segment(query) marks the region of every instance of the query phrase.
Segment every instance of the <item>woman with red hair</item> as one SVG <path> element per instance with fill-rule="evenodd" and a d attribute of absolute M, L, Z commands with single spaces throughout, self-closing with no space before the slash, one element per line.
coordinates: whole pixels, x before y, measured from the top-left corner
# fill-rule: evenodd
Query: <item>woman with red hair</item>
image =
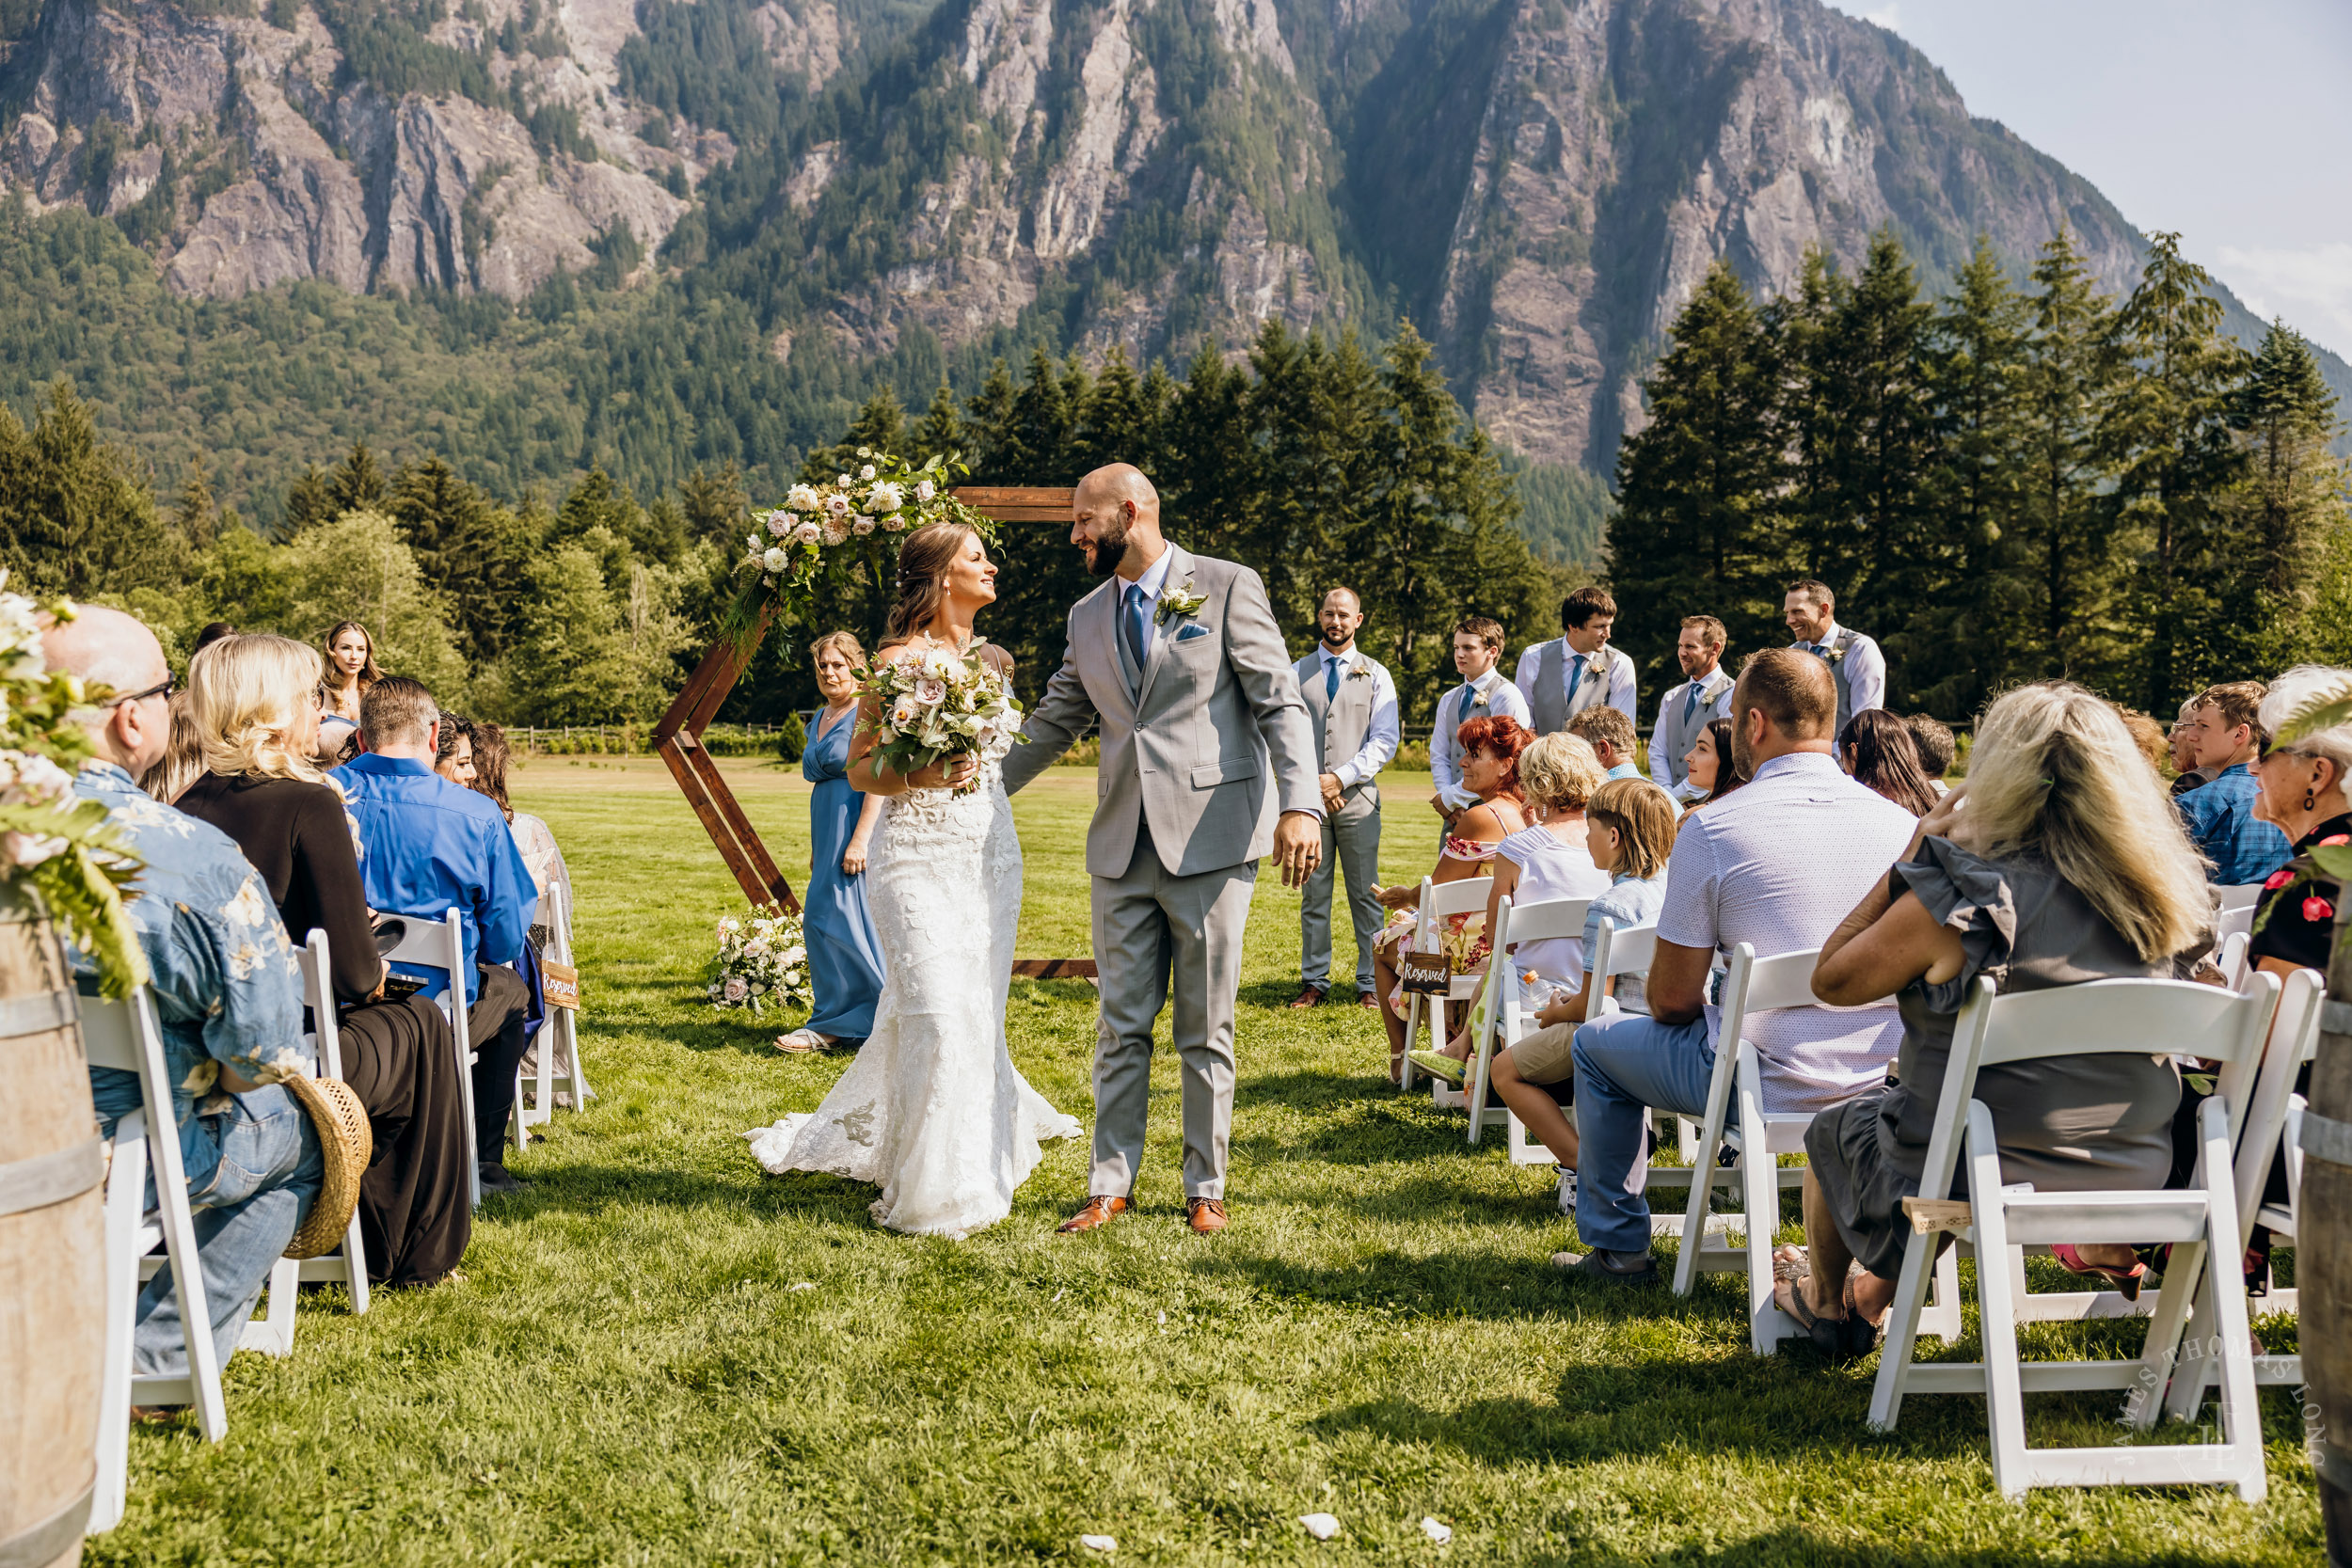
<path fill-rule="evenodd" d="M 1455 736 L 1461 747 L 1460 784 L 1477 796 L 1478 802 L 1458 815 L 1443 838 L 1440 855 L 1429 879 L 1435 884 L 1485 876 L 1502 840 L 1527 826 L 1517 760 L 1535 736 L 1507 715 L 1472 718 L 1459 726 Z M 1405 1022 L 1406 998 L 1397 984 L 1394 955 L 1410 934 L 1420 891 L 1418 882 L 1373 890 L 1392 914 L 1391 922 L 1377 940 L 1375 965 L 1376 993 L 1389 1004 L 1382 1012 L 1391 1048 L 1390 1077 L 1399 1079 L 1406 1043 Z M 1460 951 L 1459 969 L 1466 969 L 1484 957 L 1488 938 L 1482 932 L 1473 944 L 1467 941 L 1470 922 L 1484 923 L 1482 914 L 1454 916 L 1444 936 L 1448 952 Z"/>

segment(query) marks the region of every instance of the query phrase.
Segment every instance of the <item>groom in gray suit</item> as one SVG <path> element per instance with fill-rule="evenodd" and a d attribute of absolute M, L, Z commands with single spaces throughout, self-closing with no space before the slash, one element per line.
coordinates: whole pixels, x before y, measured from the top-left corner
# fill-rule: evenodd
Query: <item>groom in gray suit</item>
<path fill-rule="evenodd" d="M 1259 858 L 1274 853 L 1290 886 L 1304 882 L 1322 857 L 1315 742 L 1287 651 L 1258 574 L 1233 562 L 1193 555 L 1163 539 L 1156 492 L 1139 469 L 1119 463 L 1088 474 L 1074 495 L 1072 541 L 1104 582 L 1070 611 L 1067 652 L 1003 768 L 1005 788 L 1017 792 L 1066 751 L 1092 719 L 1101 722 L 1098 805 L 1086 844 L 1101 997 L 1094 1076 L 1096 1120 L 1089 1201 L 1060 1230 L 1089 1231 L 1126 1211 L 1144 1148 L 1153 1025 L 1174 982 L 1173 1041 L 1183 1060 L 1184 1178 L 1189 1227 L 1207 1234 L 1226 1227 L 1224 1186 L 1234 1078 L 1234 1021 L 1244 931 Z"/>

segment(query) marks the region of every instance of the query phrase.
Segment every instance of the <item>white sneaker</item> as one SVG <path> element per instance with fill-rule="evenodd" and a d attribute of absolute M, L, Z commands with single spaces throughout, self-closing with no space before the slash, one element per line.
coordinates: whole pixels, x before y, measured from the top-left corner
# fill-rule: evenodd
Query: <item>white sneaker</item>
<path fill-rule="evenodd" d="M 1578 1188 L 1575 1169 L 1563 1165 L 1556 1165 L 1558 1180 L 1557 1196 L 1558 1208 L 1564 1215 L 1573 1218 L 1575 1213 Z"/>

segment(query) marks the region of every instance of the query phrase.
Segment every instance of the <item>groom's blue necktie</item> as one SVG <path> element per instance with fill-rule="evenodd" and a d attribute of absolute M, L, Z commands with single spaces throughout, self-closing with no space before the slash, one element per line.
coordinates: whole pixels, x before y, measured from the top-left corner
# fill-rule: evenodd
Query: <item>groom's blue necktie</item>
<path fill-rule="evenodd" d="M 1335 700 L 1340 682 L 1340 663 L 1336 658 L 1325 658 L 1326 677 L 1325 681 L 1327 703 Z"/>
<path fill-rule="evenodd" d="M 1127 647 L 1139 673 L 1145 664 L 1145 641 L 1147 623 L 1147 605 L 1145 593 L 1138 584 L 1129 584 L 1124 591 L 1124 610 L 1121 626 Z"/>

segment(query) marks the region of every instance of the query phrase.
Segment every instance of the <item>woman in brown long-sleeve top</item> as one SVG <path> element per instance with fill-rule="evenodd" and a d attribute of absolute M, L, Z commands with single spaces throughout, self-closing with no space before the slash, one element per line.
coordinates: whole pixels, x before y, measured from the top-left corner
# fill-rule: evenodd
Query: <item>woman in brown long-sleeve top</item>
<path fill-rule="evenodd" d="M 462 1093 L 449 1024 L 437 1006 L 422 998 L 384 1000 L 386 968 L 375 943 L 351 825 L 342 796 L 313 763 L 322 705 L 322 662 L 315 650 L 284 637 L 247 633 L 209 647 L 190 664 L 189 698 L 208 768 L 175 802 L 179 809 L 227 832 L 259 871 L 295 942 L 316 927 L 327 933 L 344 1076 L 371 1116 L 374 1151 L 358 1206 L 371 1280 L 395 1286 L 436 1283 L 455 1268 L 470 1235 L 469 1179 Z"/>

